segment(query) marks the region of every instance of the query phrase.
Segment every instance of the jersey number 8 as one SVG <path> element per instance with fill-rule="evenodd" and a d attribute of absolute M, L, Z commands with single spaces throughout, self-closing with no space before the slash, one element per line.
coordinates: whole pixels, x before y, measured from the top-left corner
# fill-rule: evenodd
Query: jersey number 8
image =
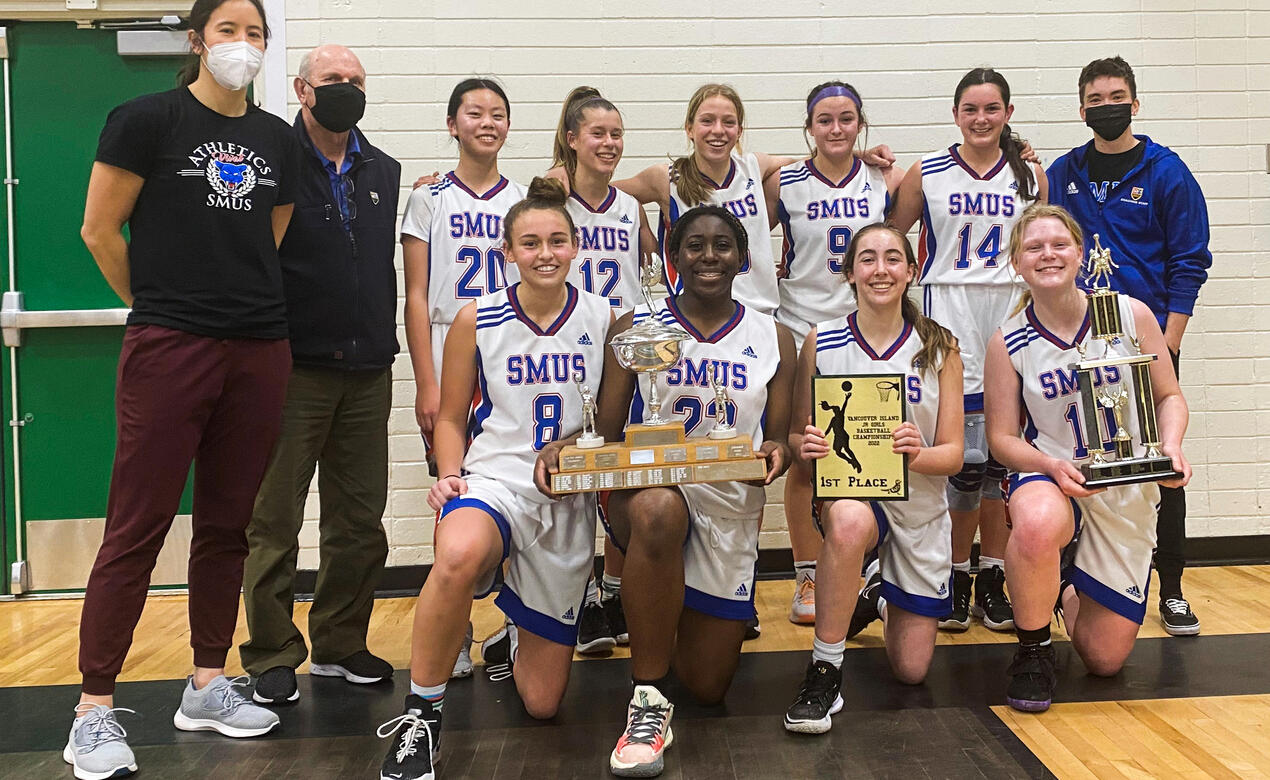
<path fill-rule="evenodd" d="M 538 451 L 548 444 L 559 439 L 562 431 L 563 400 L 560 394 L 554 393 L 536 395 L 532 404 L 533 418 L 533 451 Z"/>

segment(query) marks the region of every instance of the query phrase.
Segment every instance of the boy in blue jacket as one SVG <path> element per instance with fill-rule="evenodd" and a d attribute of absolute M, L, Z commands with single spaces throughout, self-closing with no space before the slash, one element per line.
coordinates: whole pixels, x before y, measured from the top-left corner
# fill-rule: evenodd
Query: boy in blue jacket
<path fill-rule="evenodd" d="M 1209 225 L 1205 200 L 1196 180 L 1177 154 L 1146 136 L 1132 133 L 1132 119 L 1139 109 L 1133 68 L 1118 56 L 1091 62 L 1082 70 L 1078 82 L 1081 117 L 1094 133 L 1091 142 L 1060 157 L 1048 168 L 1049 202 L 1072 212 L 1090 242 L 1096 232 L 1119 266 L 1111 280 L 1112 287 L 1146 303 L 1158 319 L 1176 371 L 1182 338 L 1213 257 L 1208 249 Z M 1160 615 L 1166 631 L 1173 635 L 1198 635 L 1201 625 L 1182 594 L 1181 583 L 1185 537 L 1185 490 L 1161 488 L 1155 562 L 1160 581 Z"/>

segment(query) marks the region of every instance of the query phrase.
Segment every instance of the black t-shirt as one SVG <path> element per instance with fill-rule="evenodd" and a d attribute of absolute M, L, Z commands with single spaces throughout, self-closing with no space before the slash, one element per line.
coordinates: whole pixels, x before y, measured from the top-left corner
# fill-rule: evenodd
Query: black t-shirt
<path fill-rule="evenodd" d="M 271 214 L 273 207 L 293 203 L 300 147 L 289 124 L 250 104 L 242 117 L 226 117 L 201 104 L 186 88 L 142 96 L 113 109 L 100 136 L 96 161 L 131 171 L 145 179 L 130 219 L 129 262 L 134 303 L 129 324 L 155 324 L 196 334 L 223 338 L 286 338 L 288 330 L 280 265 L 272 231 Z"/>
<path fill-rule="evenodd" d="M 1143 158 L 1146 144 L 1140 140 L 1135 147 L 1125 152 L 1113 154 L 1099 152 L 1091 140 L 1087 154 L 1087 165 L 1092 192 L 1096 202 L 1103 203 L 1110 192 L 1118 185 L 1125 175 L 1137 165 Z"/>

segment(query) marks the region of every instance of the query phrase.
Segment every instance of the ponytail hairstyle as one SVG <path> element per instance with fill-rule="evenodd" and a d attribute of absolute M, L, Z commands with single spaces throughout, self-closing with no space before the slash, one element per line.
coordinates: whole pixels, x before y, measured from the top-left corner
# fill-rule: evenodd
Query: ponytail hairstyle
<path fill-rule="evenodd" d="M 810 157 L 814 158 L 818 151 L 808 136 L 813 120 L 813 113 L 815 105 L 822 98 L 832 96 L 843 96 L 850 97 L 855 103 L 857 112 L 859 133 L 856 140 L 856 150 L 863 149 L 867 144 L 868 124 L 862 108 L 862 100 L 857 89 L 845 82 L 835 80 L 822 83 L 812 88 L 806 99 L 806 115 L 804 125 L 804 140 L 810 152 Z M 865 144 L 861 145 L 861 133 Z"/>
<path fill-rule="evenodd" d="M 912 325 L 921 339 L 923 346 L 913 359 L 912 368 L 920 374 L 926 374 L 933 370 L 937 375 L 948 354 L 959 349 L 953 334 L 934 320 L 924 315 L 910 297 L 911 283 L 905 290 L 901 300 L 901 314 L 904 321 Z M 883 231 L 892 235 L 901 245 L 908 267 L 916 274 L 918 267 L 915 254 L 911 244 L 905 235 L 893 226 L 883 223 L 872 223 L 859 230 L 854 234 L 846 255 L 849 260 L 843 267 L 844 281 L 847 269 L 853 269 L 861 238 L 873 232 Z M 853 293 L 856 289 L 856 284 L 852 283 Z"/>
<path fill-rule="evenodd" d="M 691 207 L 707 202 L 710 194 L 693 154 L 672 160 L 670 176 L 680 197 Z M 744 127 L 744 110 L 742 101 L 733 87 L 723 84 L 706 84 L 697 89 L 691 97 L 688 103 L 684 128 L 686 132 L 690 131 L 698 111 L 706 99 L 717 96 L 722 97 L 730 101 L 735 108 L 739 126 Z M 737 149 L 741 148 L 738 140 Z"/>
<path fill-rule="evenodd" d="M 1026 201 L 1036 201 L 1039 196 L 1032 166 L 1021 159 L 1021 153 L 1024 143 L 1021 137 L 1014 134 L 1008 123 L 1003 126 L 999 141 L 999 145 L 1010 167 L 1019 186 L 1018 195 Z M 971 86 L 990 84 L 996 86 L 1005 105 L 1009 107 L 1011 95 L 1007 80 L 1000 73 L 990 68 L 975 68 L 964 75 L 956 87 L 954 99 L 954 110 L 958 107 L 963 93 Z"/>
<path fill-rule="evenodd" d="M 1008 247 L 1012 270 L 1017 261 L 1015 260 L 1022 252 L 1025 232 L 1030 225 L 1040 219 L 1051 218 L 1059 220 L 1068 231 L 1078 248 L 1078 252 L 1083 254 L 1084 250 L 1082 229 L 1073 216 L 1062 207 L 1050 204 L 1034 203 L 1022 212 L 1014 224 L 1010 234 Z M 1031 304 L 1032 296 L 1030 289 L 1025 289 L 1019 301 L 1009 316 L 1013 317 Z M 1086 270 L 1083 265 L 1077 280 Z"/>
<path fill-rule="evenodd" d="M 572 183 L 577 167 L 577 152 L 568 145 L 568 133 L 577 134 L 585 117 L 585 112 L 592 109 L 617 112 L 620 117 L 620 112 L 613 103 L 602 97 L 594 87 L 582 86 L 574 89 L 565 100 L 553 143 L 553 156 L 552 167 L 563 167 Z"/>
<path fill-rule="evenodd" d="M 509 247 L 512 242 L 515 221 L 526 212 L 533 210 L 554 211 L 562 215 L 568 225 L 573 244 L 577 244 L 576 227 L 566 207 L 568 196 L 563 184 L 556 179 L 542 176 L 538 176 L 531 181 L 525 198 L 512 206 L 508 211 L 503 221 L 503 231 L 504 241 Z"/>
<path fill-rule="evenodd" d="M 748 252 L 748 235 L 746 229 L 737 217 L 724 207 L 712 204 L 696 206 L 688 210 L 674 223 L 666 243 L 666 261 L 676 262 L 682 242 L 690 224 L 703 217 L 712 216 L 720 218 L 731 230 L 737 243 L 738 252 L 744 253 Z"/>
<path fill-rule="evenodd" d="M 189 30 L 195 32 L 198 37 L 200 49 L 207 50 L 203 33 L 214 11 L 229 0 L 196 0 L 185 20 L 184 26 Z M 191 55 L 177 74 L 177 87 L 187 87 L 196 81 L 200 72 L 201 55 L 191 50 Z M 259 13 L 266 44 L 271 36 L 264 7 L 261 0 L 249 0 Z"/>

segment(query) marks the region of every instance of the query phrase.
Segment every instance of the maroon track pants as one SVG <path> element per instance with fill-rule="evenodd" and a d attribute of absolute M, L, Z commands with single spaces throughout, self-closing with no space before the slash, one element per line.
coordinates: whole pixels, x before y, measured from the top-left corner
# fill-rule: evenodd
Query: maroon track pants
<path fill-rule="evenodd" d="M 178 506 L 192 460 L 195 465 L 192 530 L 188 577 L 191 642 L 196 667 L 222 668 L 232 642 L 247 546 L 245 531 L 251 517 L 254 500 L 279 430 L 291 358 L 287 340 L 221 339 L 201 336 L 153 325 L 128 326 L 119 361 L 116 398 L 117 444 L 109 495 L 104 538 L 89 579 L 81 617 L 79 662 L 85 694 L 111 695 L 145 602 L 150 576 Z"/>

